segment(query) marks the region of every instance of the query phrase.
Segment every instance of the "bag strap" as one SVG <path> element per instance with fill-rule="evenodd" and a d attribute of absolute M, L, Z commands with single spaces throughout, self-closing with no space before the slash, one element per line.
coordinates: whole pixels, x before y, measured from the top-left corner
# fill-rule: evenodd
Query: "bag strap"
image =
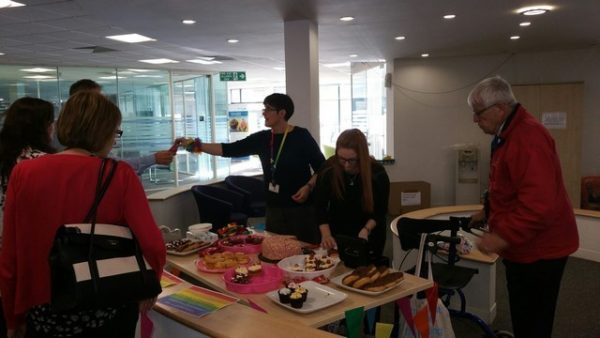
<path fill-rule="evenodd" d="M 97 264 L 94 255 L 94 245 L 96 221 L 96 216 L 98 207 L 111 182 L 117 167 L 118 162 L 113 159 L 104 158 L 101 163 L 96 186 L 95 199 L 84 221 L 91 223 L 89 251 L 88 252 L 88 260 L 93 287 L 95 292 L 99 291 L 97 283 L 99 279 Z M 107 162 L 111 162 L 112 166 L 106 178 L 103 183 L 104 174 Z"/>

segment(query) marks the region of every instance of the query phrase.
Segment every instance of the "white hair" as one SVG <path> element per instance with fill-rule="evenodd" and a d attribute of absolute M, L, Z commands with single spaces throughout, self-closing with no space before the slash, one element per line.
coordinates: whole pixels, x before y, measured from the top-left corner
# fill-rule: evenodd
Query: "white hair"
<path fill-rule="evenodd" d="M 511 105 L 515 105 L 516 100 L 509 83 L 500 76 L 496 76 L 494 77 L 486 78 L 477 84 L 471 91 L 467 99 L 467 102 L 472 109 L 474 105 L 485 107 L 488 107 L 494 104 L 503 103 Z"/>

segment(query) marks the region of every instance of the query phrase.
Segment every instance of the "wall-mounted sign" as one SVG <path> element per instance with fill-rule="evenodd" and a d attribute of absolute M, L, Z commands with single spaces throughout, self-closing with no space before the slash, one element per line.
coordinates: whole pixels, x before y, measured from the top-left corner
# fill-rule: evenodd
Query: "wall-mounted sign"
<path fill-rule="evenodd" d="M 540 115 L 542 116 L 541 121 L 544 126 L 548 129 L 567 129 L 567 112 L 544 112 Z"/>
<path fill-rule="evenodd" d="M 237 71 L 235 72 L 221 72 L 219 73 L 220 81 L 246 81 L 246 75 L 245 71 Z"/>

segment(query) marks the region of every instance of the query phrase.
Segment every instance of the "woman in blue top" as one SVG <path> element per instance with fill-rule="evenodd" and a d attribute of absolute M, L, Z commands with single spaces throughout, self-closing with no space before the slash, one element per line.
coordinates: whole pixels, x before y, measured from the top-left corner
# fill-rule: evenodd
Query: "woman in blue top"
<path fill-rule="evenodd" d="M 318 243 L 318 235 L 315 225 L 314 211 L 310 198 L 310 194 L 315 184 L 316 179 L 313 175 L 321 166 L 325 160 L 316 142 L 307 129 L 291 125 L 287 122 L 294 113 L 294 105 L 292 100 L 288 95 L 276 93 L 266 97 L 263 102 L 264 106 L 263 113 L 265 125 L 271 129 L 257 132 L 244 139 L 231 143 L 202 143 L 202 151 L 209 154 L 227 157 L 239 157 L 251 155 L 258 155 L 262 165 L 265 187 L 267 194 L 266 229 L 273 233 L 295 235 L 298 239 L 311 243 Z"/>

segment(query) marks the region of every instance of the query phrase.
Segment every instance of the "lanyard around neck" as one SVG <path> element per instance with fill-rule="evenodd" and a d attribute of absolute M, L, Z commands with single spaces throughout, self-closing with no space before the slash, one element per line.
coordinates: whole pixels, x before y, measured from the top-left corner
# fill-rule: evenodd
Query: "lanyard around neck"
<path fill-rule="evenodd" d="M 286 129 L 282 140 L 277 153 L 275 160 L 273 160 L 273 155 L 274 137 L 274 133 L 272 130 L 271 145 L 271 163 L 274 169 L 276 167 L 279 159 L 285 142 L 289 129 L 286 125 Z"/>

